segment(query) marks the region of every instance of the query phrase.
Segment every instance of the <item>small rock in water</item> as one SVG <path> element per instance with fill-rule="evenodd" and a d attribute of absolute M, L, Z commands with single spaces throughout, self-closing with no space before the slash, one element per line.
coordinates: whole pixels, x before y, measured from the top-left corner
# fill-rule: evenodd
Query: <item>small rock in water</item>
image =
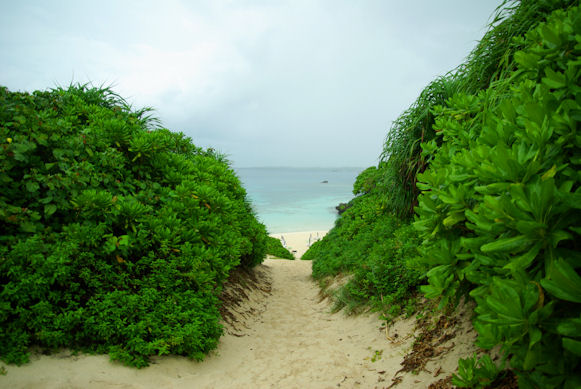
<path fill-rule="evenodd" d="M 321 183 L 325 184 L 328 183 L 328 180 L 323 180 Z"/>

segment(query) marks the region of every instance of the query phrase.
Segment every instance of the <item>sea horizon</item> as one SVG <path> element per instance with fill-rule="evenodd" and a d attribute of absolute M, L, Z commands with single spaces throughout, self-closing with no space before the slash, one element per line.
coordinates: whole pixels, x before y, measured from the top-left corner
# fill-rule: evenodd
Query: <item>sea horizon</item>
<path fill-rule="evenodd" d="M 274 234 L 305 231 L 328 231 L 333 227 L 338 214 L 335 206 L 349 201 L 354 197 L 352 190 L 355 179 L 364 168 L 356 167 L 334 167 L 330 168 L 312 167 L 264 167 L 234 168 L 247 192 L 248 198 L 257 217 L 266 227 L 270 234 Z"/>

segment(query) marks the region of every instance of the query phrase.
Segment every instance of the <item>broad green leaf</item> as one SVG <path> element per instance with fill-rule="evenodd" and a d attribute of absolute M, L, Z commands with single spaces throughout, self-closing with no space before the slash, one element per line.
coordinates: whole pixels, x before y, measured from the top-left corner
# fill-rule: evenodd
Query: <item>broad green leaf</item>
<path fill-rule="evenodd" d="M 541 178 L 543 181 L 547 179 L 552 178 L 555 176 L 557 169 L 555 163 L 548 171 L 543 174 Z"/>
<path fill-rule="evenodd" d="M 535 221 L 518 220 L 516 224 L 516 228 L 520 233 L 525 234 L 529 234 L 533 233 L 542 234 L 540 233 L 548 228 L 548 226 L 544 223 L 542 223 Z"/>
<path fill-rule="evenodd" d="M 12 144 L 12 146 L 13 158 L 18 161 L 24 162 L 28 162 L 29 160 L 29 152 L 31 148 L 28 144 L 24 143 L 19 143 L 15 144 Z"/>
<path fill-rule="evenodd" d="M 40 187 L 38 183 L 34 181 L 30 181 L 26 183 L 26 187 L 27 191 L 33 193 L 38 191 Z"/>
<path fill-rule="evenodd" d="M 424 183 L 420 182 L 417 182 L 416 185 L 420 190 L 425 191 L 430 189 L 433 187 L 429 184 Z"/>
<path fill-rule="evenodd" d="M 513 184 L 510 188 L 511 197 L 515 200 L 518 206 L 525 211 L 530 212 L 532 211 L 532 207 L 529 199 L 525 193 L 523 185 L 517 184 Z"/>
<path fill-rule="evenodd" d="M 475 237 L 473 238 L 461 237 L 460 242 L 461 247 L 463 247 L 470 250 L 477 250 L 487 241 L 487 237 Z"/>
<path fill-rule="evenodd" d="M 573 268 L 564 260 L 560 259 L 555 261 L 549 271 L 548 278 L 541 280 L 541 285 L 551 294 L 560 299 L 573 302 L 581 303 L 581 278 Z"/>
<path fill-rule="evenodd" d="M 57 208 L 58 207 L 54 204 L 46 204 L 44 207 L 44 212 L 46 216 L 50 216 L 56 212 Z"/>
<path fill-rule="evenodd" d="M 452 174 L 448 177 L 451 181 L 456 182 L 463 182 L 468 180 L 474 178 L 474 176 L 473 174 L 463 173 L 459 173 L 457 174 Z"/>
<path fill-rule="evenodd" d="M 525 370 L 529 370 L 536 366 L 542 358 L 543 357 L 542 350 L 542 349 L 539 344 L 528 349 L 527 353 L 526 354 L 524 362 L 523 367 Z"/>
<path fill-rule="evenodd" d="M 127 235 L 121 235 L 118 239 L 118 245 L 121 246 L 129 246 L 129 236 Z"/>
<path fill-rule="evenodd" d="M 449 265 L 441 265 L 439 266 L 433 267 L 427 274 L 426 273 L 427 277 L 432 277 L 436 280 L 441 280 L 445 279 L 449 277 L 451 273 L 451 266 Z"/>
<path fill-rule="evenodd" d="M 509 238 L 500 239 L 494 242 L 486 244 L 481 247 L 481 251 L 485 253 L 492 252 L 511 252 L 524 246 L 528 246 L 532 241 L 530 238 L 524 235 L 520 235 L 515 237 Z"/>
<path fill-rule="evenodd" d="M 479 186 L 475 186 L 475 190 L 480 193 L 490 195 L 502 193 L 508 190 L 512 184 L 511 183 L 501 182 L 497 182 L 499 183 L 494 183 L 486 185 Z"/>
<path fill-rule="evenodd" d="M 498 324 L 507 325 L 523 324 L 524 319 L 522 309 L 520 303 L 520 299 L 519 295 L 515 289 L 509 285 L 509 283 L 503 280 L 496 279 L 494 283 L 494 290 L 493 295 L 486 298 L 486 302 L 492 311 L 496 313 L 499 317 L 498 319 L 490 320 Z"/>
<path fill-rule="evenodd" d="M 550 239 L 551 245 L 554 249 L 555 248 L 557 247 L 558 243 L 564 240 L 568 240 L 573 239 L 573 236 L 569 233 L 565 231 L 561 230 L 559 230 L 552 233 L 551 232 Z"/>
<path fill-rule="evenodd" d="M 487 256 L 479 254 L 475 254 L 475 259 L 480 263 L 486 266 L 498 266 L 502 264 L 504 262 L 502 262 L 497 258 L 493 256 Z"/>
<path fill-rule="evenodd" d="M 421 292 L 425 295 L 426 298 L 434 298 L 439 297 L 441 296 L 443 292 L 443 288 L 435 287 L 431 285 L 421 285 L 420 288 Z"/>
<path fill-rule="evenodd" d="M 541 330 L 535 327 L 530 327 L 529 330 L 529 337 L 530 339 L 529 344 L 529 348 L 531 348 L 540 341 L 542 337 L 542 333 Z"/>
<path fill-rule="evenodd" d="M 501 340 L 499 336 L 498 328 L 496 325 L 483 322 L 477 319 L 472 323 L 477 332 L 478 336 L 476 343 L 478 346 L 484 349 L 490 349 L 497 345 Z"/>
<path fill-rule="evenodd" d="M 557 327 L 557 330 L 559 334 L 572 337 L 581 337 L 581 318 L 574 318 L 572 319 L 566 319 L 560 322 Z"/>
<path fill-rule="evenodd" d="M 522 51 L 520 51 L 515 53 L 514 58 L 516 62 L 520 65 L 525 68 L 530 69 L 536 68 L 537 65 L 538 67 L 538 62 L 540 57 L 538 55 L 526 53 Z M 507 116 L 506 113 L 505 116 Z"/>
<path fill-rule="evenodd" d="M 503 267 L 512 271 L 520 269 L 524 270 L 532 263 L 539 253 L 543 243 L 538 241 L 531 249 L 524 254 L 511 259 L 510 263 L 509 263 Z"/>
<path fill-rule="evenodd" d="M 443 223 L 445 227 L 449 228 L 462 221 L 465 220 L 464 212 L 455 212 L 443 220 Z"/>
<path fill-rule="evenodd" d="M 572 339 L 570 338 L 563 338 L 562 341 L 563 347 L 567 350 L 573 353 L 578 356 L 581 356 L 581 341 Z"/>
<path fill-rule="evenodd" d="M 442 193 L 438 194 L 438 196 L 441 201 L 447 204 L 455 204 L 459 201 L 455 198 Z"/>
<path fill-rule="evenodd" d="M 561 40 L 558 34 L 558 32 L 554 31 L 554 27 L 550 25 L 544 24 L 539 29 L 540 34 L 543 39 L 543 43 L 551 47 L 557 47 L 561 45 Z"/>
<path fill-rule="evenodd" d="M 49 196 L 46 197 L 39 200 L 39 202 L 43 204 L 47 204 L 53 201 L 53 197 L 49 195 Z"/>
<path fill-rule="evenodd" d="M 567 85 L 567 81 L 565 75 L 559 72 L 556 72 L 551 69 L 547 67 L 546 70 L 546 77 L 543 78 L 542 81 L 545 84 L 550 88 L 555 89 L 563 88 Z"/>
<path fill-rule="evenodd" d="M 488 232 L 492 231 L 493 228 L 495 223 L 483 216 L 470 210 L 466 210 L 465 213 L 466 217 L 469 221 L 473 223 L 480 229 Z"/>
<path fill-rule="evenodd" d="M 523 104 L 526 111 L 528 117 L 531 121 L 530 125 L 537 124 L 534 127 L 536 131 L 535 132 L 540 130 L 538 126 L 542 124 L 544 121 L 546 114 L 544 107 L 538 102 L 534 101 L 529 101 Z"/>
<path fill-rule="evenodd" d="M 537 221 L 544 220 L 548 209 L 552 208 L 554 201 L 554 196 L 556 189 L 555 181 L 553 178 L 549 178 L 544 181 L 540 180 L 528 185 L 530 202 L 532 209 L 532 213 L 534 214 Z"/>
<path fill-rule="evenodd" d="M 574 209 L 581 209 L 581 193 L 566 193 L 561 195 L 561 198 L 566 205 Z"/>

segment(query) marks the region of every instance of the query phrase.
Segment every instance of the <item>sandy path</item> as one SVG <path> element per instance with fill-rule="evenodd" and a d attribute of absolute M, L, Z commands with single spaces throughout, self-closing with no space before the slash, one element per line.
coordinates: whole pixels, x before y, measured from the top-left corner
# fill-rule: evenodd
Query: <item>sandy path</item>
<path fill-rule="evenodd" d="M 271 294 L 254 301 L 258 313 L 237 332 L 237 337 L 231 333 L 223 336 L 218 350 L 200 364 L 182 357 L 167 356 L 155 358 L 149 368 L 138 370 L 109 362 L 107 356 L 72 356 L 66 352 L 50 356 L 33 356 L 33 362 L 21 367 L 7 366 L 8 375 L 0 377 L 0 388 L 338 388 L 383 388 L 389 386 L 391 379 L 399 368 L 404 352 L 409 349 L 410 339 L 399 345 L 394 345 L 387 340 L 376 315 L 348 317 L 341 313 L 329 314 L 329 302 L 320 301 L 318 285 L 311 280 L 311 261 L 291 261 L 268 259 L 261 267 L 273 277 Z M 398 333 L 400 339 L 405 338 L 413 323 L 409 320 L 398 323 L 389 330 L 391 335 Z M 404 380 L 397 388 L 427 387 L 418 381 L 417 375 Z"/>
<path fill-rule="evenodd" d="M 220 376 L 220 383 L 208 387 L 275 388 L 336 388 L 339 383 L 344 387 L 362 386 L 367 388 L 377 383 L 377 366 L 369 360 L 379 346 L 387 345 L 379 329 L 381 322 L 374 316 L 349 318 L 342 314 L 330 314 L 328 303 L 320 301 L 318 286 L 311 279 L 311 261 L 291 261 L 269 260 L 265 264 L 272 269 L 272 294 L 268 300 L 267 306 L 258 323 L 253 326 L 246 337 L 225 339 L 220 351 L 222 358 L 219 364 L 236 365 L 235 369 L 214 374 L 216 381 Z"/>

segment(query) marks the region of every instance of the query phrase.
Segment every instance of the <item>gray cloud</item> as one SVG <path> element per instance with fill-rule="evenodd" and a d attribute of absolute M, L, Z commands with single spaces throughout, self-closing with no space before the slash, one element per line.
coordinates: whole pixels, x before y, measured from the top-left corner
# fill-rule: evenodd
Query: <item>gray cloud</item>
<path fill-rule="evenodd" d="M 0 83 L 14 90 L 44 89 L 73 82 L 92 81 L 95 85 L 113 84 L 115 90 L 136 106 L 153 106 L 166 127 L 189 135 L 196 144 L 217 149 L 229 155 L 236 166 L 365 166 L 375 164 L 390 123 L 409 106 L 428 82 L 459 65 L 485 31 L 485 25 L 499 0 L 396 1 L 298 0 L 264 1 L 198 1 L 140 2 L 106 0 L 98 2 L 70 1 L 52 2 L 39 1 L 5 2 L 0 5 Z"/>

